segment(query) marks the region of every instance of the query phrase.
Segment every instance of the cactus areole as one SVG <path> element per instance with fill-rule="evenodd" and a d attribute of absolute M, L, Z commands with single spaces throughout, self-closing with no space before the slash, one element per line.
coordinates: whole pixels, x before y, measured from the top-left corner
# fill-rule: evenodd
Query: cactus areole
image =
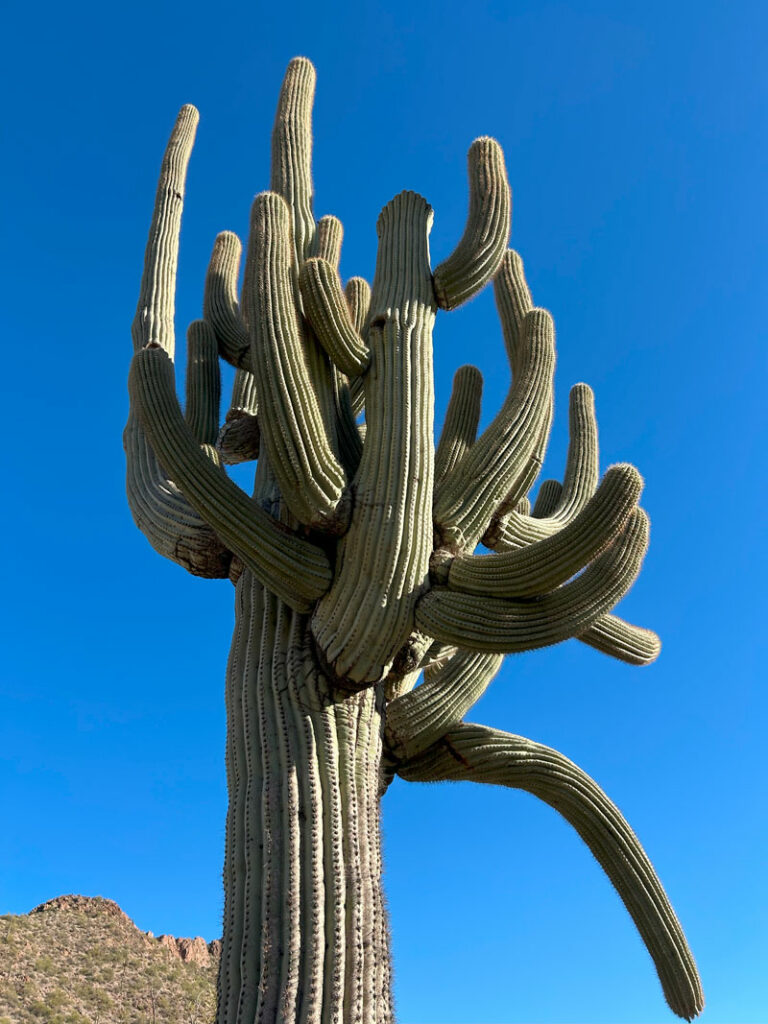
<path fill-rule="evenodd" d="M 185 177 L 198 119 L 194 106 L 181 109 L 163 159 L 133 334 L 129 419 L 125 433 L 128 499 L 135 521 L 157 551 L 199 577 L 228 578 L 235 584 L 236 623 L 226 677 L 228 806 L 224 873 L 225 901 L 217 1024 L 320 1022 L 379 1024 L 393 1020 L 388 925 L 381 885 L 380 799 L 395 774 L 408 781 L 471 780 L 526 790 L 558 810 L 582 837 L 613 883 L 649 950 L 671 1010 L 689 1020 L 704 1006 L 697 970 L 677 918 L 644 851 L 623 816 L 593 780 L 563 755 L 537 742 L 463 720 L 509 654 L 575 639 L 634 666 L 654 661 L 660 647 L 657 636 L 612 614 L 639 572 L 648 541 L 648 518 L 638 505 L 643 481 L 632 465 L 615 465 L 600 478 L 592 392 L 580 383 L 570 393 L 570 442 L 563 482 L 544 481 L 532 508 L 528 496 L 543 461 L 553 409 L 554 331 L 550 313 L 533 305 L 519 254 L 508 248 L 511 200 L 502 151 L 492 138 L 479 138 L 470 147 L 467 227 L 452 253 L 433 270 L 427 242 L 434 212 L 422 196 L 406 190 L 387 203 L 377 221 L 378 251 L 373 284 L 355 276 L 343 286 L 338 273 L 342 228 L 335 216 L 313 219 L 311 171 L 311 113 L 316 73 L 308 59 L 291 61 L 281 89 L 273 133 L 271 187 L 253 201 L 242 288 L 237 296 L 241 243 L 230 231 L 216 237 L 205 286 L 202 318 L 189 326 L 185 412 L 180 409 L 174 381 L 174 292 Z M 471 365 L 458 369 L 439 442 L 433 442 L 432 332 L 437 311 L 457 308 L 492 281 L 511 374 L 508 394 L 498 414 L 478 437 L 482 377 Z M 256 460 L 254 494 L 246 494 L 227 475 L 223 465 Z M 232 404 L 220 426 L 220 358 L 236 367 Z"/>

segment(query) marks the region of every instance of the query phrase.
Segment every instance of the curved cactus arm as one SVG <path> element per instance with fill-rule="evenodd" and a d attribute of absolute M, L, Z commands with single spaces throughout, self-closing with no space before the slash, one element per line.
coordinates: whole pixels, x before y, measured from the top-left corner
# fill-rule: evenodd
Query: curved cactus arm
<path fill-rule="evenodd" d="M 156 551 L 196 575 L 208 578 L 225 578 L 229 572 L 231 554 L 208 524 L 201 519 L 160 466 L 132 405 L 123 438 L 127 462 L 127 498 L 134 520 Z M 173 359 L 175 343 L 174 326 L 175 284 L 178 258 L 179 236 L 186 172 L 198 120 L 198 110 L 187 104 L 179 113 L 162 161 L 136 313 L 132 327 L 133 347 L 137 350 L 148 344 L 160 345 Z"/>
<path fill-rule="evenodd" d="M 641 666 L 652 663 L 659 656 L 661 649 L 661 641 L 657 634 L 651 630 L 635 626 L 611 614 L 602 617 L 586 631 L 578 636 L 579 640 L 601 652 L 632 665 Z"/>
<path fill-rule="evenodd" d="M 518 360 L 519 368 L 501 410 L 457 466 L 442 482 L 435 492 L 433 516 L 443 544 L 454 550 L 473 549 L 486 530 L 494 513 L 502 502 L 514 505 L 526 494 L 541 464 L 542 437 L 551 415 L 553 378 L 555 361 L 553 323 L 550 315 L 544 309 L 534 309 L 525 315 L 523 349 Z"/>
<path fill-rule="evenodd" d="M 409 782 L 467 780 L 520 789 L 539 798 L 561 814 L 575 828 L 609 878 L 633 920 L 653 960 L 669 1007 L 679 1016 L 689 1021 L 703 1010 L 704 999 L 697 968 L 679 922 L 646 853 L 624 817 L 596 782 L 565 756 L 555 750 L 519 736 L 469 723 L 455 726 L 427 751 L 398 766 L 397 773 Z"/>
<path fill-rule="evenodd" d="M 532 517 L 523 515 L 515 510 L 495 516 L 483 538 L 484 543 L 497 552 L 514 550 L 541 541 L 559 531 L 582 510 L 595 492 L 599 475 L 599 454 L 597 426 L 594 410 L 594 397 L 591 389 L 585 384 L 577 384 L 571 389 L 569 405 L 569 443 L 564 480 L 556 506 L 550 511 L 551 494 L 542 494 L 542 503 Z"/>
<path fill-rule="evenodd" d="M 435 455 L 435 482 L 436 486 L 455 468 L 475 441 L 480 418 L 483 381 L 481 372 L 471 364 L 458 368 L 454 376 L 452 391 Z"/>
<path fill-rule="evenodd" d="M 642 491 L 643 481 L 635 467 L 626 464 L 610 467 L 594 496 L 579 514 L 563 529 L 538 543 L 505 553 L 487 555 L 459 554 L 448 564 L 439 566 L 438 581 L 446 583 L 451 590 L 496 598 L 531 597 L 552 591 L 580 571 L 616 539 L 623 530 L 636 507 Z"/>
<path fill-rule="evenodd" d="M 362 454 L 363 440 L 360 428 L 357 423 L 353 404 L 349 378 L 339 370 L 333 367 L 333 377 L 337 422 L 337 432 L 340 456 L 343 465 L 347 474 L 348 479 L 352 480 L 357 472 Z"/>
<path fill-rule="evenodd" d="M 291 234 L 293 253 L 292 263 L 296 274 L 304 260 L 310 255 L 314 243 L 316 227 L 312 207 L 313 192 L 312 179 L 312 111 L 316 79 L 315 69 L 308 59 L 299 56 L 290 61 L 284 77 L 278 101 L 272 137 L 271 191 L 283 197 L 291 212 Z"/>
<path fill-rule="evenodd" d="M 330 262 L 319 257 L 307 259 L 302 266 L 299 279 L 305 314 L 311 325 L 317 338 L 334 364 L 348 376 L 359 376 L 366 370 L 370 360 L 368 348 L 355 328 L 336 269 Z"/>
<path fill-rule="evenodd" d="M 185 417 L 192 433 L 199 443 L 211 445 L 215 444 L 219 431 L 219 413 L 221 385 L 216 337 L 211 327 L 202 319 L 191 323 L 187 332 L 187 353 Z"/>
<path fill-rule="evenodd" d="M 215 334 L 221 357 L 233 366 L 250 370 L 252 366 L 250 337 L 242 316 L 237 296 L 237 285 L 242 247 L 240 240 L 234 233 L 226 231 L 217 234 L 205 279 L 203 310 L 204 318 L 211 326 Z"/>
<path fill-rule="evenodd" d="M 337 270 L 340 262 L 343 237 L 343 226 L 340 220 L 332 215 L 326 215 L 319 220 L 316 225 L 316 232 L 312 248 L 312 256 L 320 258 L 328 262 Z"/>
<path fill-rule="evenodd" d="M 539 489 L 532 511 L 525 512 L 518 507 L 513 511 L 537 518 L 547 518 L 553 513 L 559 504 L 562 493 L 562 484 L 554 479 L 548 479 L 541 482 Z"/>
<path fill-rule="evenodd" d="M 513 653 L 545 647 L 584 633 L 617 604 L 630 588 L 639 572 L 649 539 L 648 518 L 641 509 L 635 509 L 622 535 L 575 580 L 533 601 L 515 601 L 464 594 L 438 587 L 424 595 L 416 605 L 416 627 L 436 639 L 476 651 Z"/>
<path fill-rule="evenodd" d="M 233 465 L 257 459 L 260 451 L 260 430 L 258 420 L 258 403 L 255 380 L 251 372 L 243 369 L 239 369 L 235 372 L 230 407 L 218 435 L 216 446 L 224 463 L 228 465 Z"/>
<path fill-rule="evenodd" d="M 434 447 L 432 435 L 433 403 L 432 330 L 436 309 L 429 265 L 428 237 L 433 210 L 420 195 L 404 191 L 384 207 L 377 223 L 379 242 L 367 340 L 372 362 L 364 378 L 367 431 L 355 484 L 355 501 L 349 530 L 339 544 L 334 584 L 318 605 L 311 624 L 316 641 L 336 672 L 358 684 L 376 682 L 387 675 L 395 657 L 413 629 L 413 607 L 427 585 L 433 533 L 429 509 L 432 492 Z"/>
<path fill-rule="evenodd" d="M 501 667 L 503 655 L 459 650 L 440 666 L 426 670 L 423 683 L 409 692 L 389 702 L 386 708 L 385 743 L 392 758 L 403 760 L 417 756 L 442 737 L 449 728 L 461 722 L 467 712 L 480 698 Z"/>
<path fill-rule="evenodd" d="M 290 212 L 284 200 L 273 191 L 257 195 L 253 203 L 248 254 L 248 275 L 250 287 L 244 290 L 245 315 L 253 336 L 252 352 L 258 397 L 261 437 L 284 498 L 291 511 L 304 525 L 334 533 L 344 529 L 346 524 L 345 474 L 331 447 L 315 389 L 290 280 L 291 240 Z"/>
<path fill-rule="evenodd" d="M 469 208 L 465 231 L 455 250 L 434 270 L 434 287 L 439 307 L 448 310 L 454 309 L 475 295 L 495 275 L 507 246 L 510 231 L 511 199 L 503 153 L 498 143 L 492 138 L 485 137 L 474 140 L 468 152 Z"/>
<path fill-rule="evenodd" d="M 154 346 L 136 352 L 131 366 L 129 389 L 144 428 L 159 459 L 188 501 L 256 577 L 292 608 L 305 613 L 327 589 L 332 579 L 328 558 L 320 548 L 292 534 L 261 509 L 216 466 L 198 444 L 184 420 L 175 393 L 173 364 L 166 352 Z"/>

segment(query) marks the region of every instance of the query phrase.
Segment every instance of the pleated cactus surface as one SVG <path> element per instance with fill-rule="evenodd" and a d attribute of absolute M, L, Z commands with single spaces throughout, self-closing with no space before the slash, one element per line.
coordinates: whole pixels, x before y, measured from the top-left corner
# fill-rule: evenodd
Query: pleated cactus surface
<path fill-rule="evenodd" d="M 432 268 L 428 243 L 434 212 L 422 196 L 405 190 L 385 204 L 377 222 L 378 246 L 374 282 L 338 277 L 343 228 L 336 217 L 314 218 L 311 168 L 314 67 L 301 57 L 290 62 L 280 93 L 273 133 L 271 187 L 254 198 L 240 286 L 241 241 L 229 230 L 215 238 L 200 317 L 188 329 L 186 402 L 177 399 L 174 369 L 174 294 L 185 177 L 199 116 L 191 105 L 181 109 L 163 159 L 133 332 L 134 352 L 129 381 L 131 409 L 125 435 L 128 498 L 135 521 L 156 550 L 198 576 L 233 580 L 237 622 L 227 670 L 227 776 L 229 795 L 224 873 L 225 903 L 217 1024 L 324 1022 L 376 1024 L 393 1020 L 389 936 L 381 880 L 379 800 L 395 775 L 412 782 L 464 779 L 527 790 L 548 803 L 573 826 L 606 871 L 652 956 L 668 1005 L 689 1020 L 704 1006 L 696 964 L 659 880 L 630 826 L 597 784 L 563 755 L 534 741 L 464 721 L 508 655 L 574 639 L 631 665 L 649 665 L 660 653 L 657 635 L 614 614 L 640 570 L 649 539 L 649 520 L 639 504 L 644 482 L 634 467 L 620 463 L 600 473 L 593 394 L 583 383 L 570 392 L 570 442 L 563 480 L 537 483 L 552 421 L 556 339 L 551 315 L 533 303 L 519 255 L 509 247 L 511 202 L 502 150 L 490 137 L 474 141 L 468 155 L 469 196 L 466 229 L 447 259 Z M 458 370 L 441 434 L 435 441 L 432 338 L 437 312 L 460 306 L 492 281 L 510 377 L 508 393 L 496 415 L 478 436 L 483 376 L 471 365 Z M 254 492 L 246 493 L 229 478 L 224 466 L 255 461 Z M 236 367 L 229 410 L 220 418 L 220 361 Z"/>

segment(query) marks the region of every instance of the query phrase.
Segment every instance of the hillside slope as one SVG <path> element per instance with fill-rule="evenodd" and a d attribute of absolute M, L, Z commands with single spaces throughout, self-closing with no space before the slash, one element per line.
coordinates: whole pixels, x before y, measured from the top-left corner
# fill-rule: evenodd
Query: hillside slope
<path fill-rule="evenodd" d="M 160 936 L 140 931 L 115 903 L 107 899 L 71 895 L 59 897 L 36 908 L 27 915 L 0 915 L 0 1024 L 211 1024 L 215 1015 L 215 993 L 220 943 Z"/>

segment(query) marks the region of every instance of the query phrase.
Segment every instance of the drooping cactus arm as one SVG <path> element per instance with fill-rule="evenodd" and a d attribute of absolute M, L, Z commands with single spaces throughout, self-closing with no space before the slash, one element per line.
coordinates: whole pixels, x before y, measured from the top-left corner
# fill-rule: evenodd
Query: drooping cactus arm
<path fill-rule="evenodd" d="M 228 576 L 231 554 L 211 528 L 188 503 L 158 463 L 132 405 L 124 435 L 127 464 L 127 497 L 134 520 L 155 549 L 193 574 L 209 578 L 220 578 Z M 159 345 L 173 358 L 175 341 L 173 320 L 179 232 L 187 167 L 199 115 L 193 106 L 186 106 L 180 111 L 163 158 L 145 256 L 145 262 L 136 314 L 131 328 L 135 351 L 148 344 Z"/>
<path fill-rule="evenodd" d="M 454 309 L 475 295 L 496 273 L 507 246 L 510 231 L 511 199 L 502 149 L 493 138 L 484 137 L 473 141 L 468 153 L 469 208 L 465 231 L 455 250 L 434 270 L 434 284 L 438 305 L 447 310 Z"/>
<path fill-rule="evenodd" d="M 149 347 L 134 354 L 129 381 L 129 390 L 144 429 L 159 460 L 191 505 L 260 581 L 294 609 L 305 613 L 330 585 L 331 571 L 327 557 L 321 549 L 283 528 L 234 484 L 200 447 L 181 414 L 175 391 L 173 364 L 166 352 L 158 347 Z"/>
<path fill-rule="evenodd" d="M 551 412 L 554 365 L 554 330 L 551 317 L 544 309 L 534 309 L 525 315 L 524 334 L 517 373 L 501 410 L 461 461 L 436 489 L 433 514 L 436 527 L 445 545 L 452 550 L 473 549 L 485 532 L 494 513 L 503 501 L 514 506 L 527 492 L 540 465 L 542 433 L 546 428 Z"/>
<path fill-rule="evenodd" d="M 501 598 L 531 597 L 554 590 L 584 568 L 622 532 L 638 502 L 642 489 L 642 479 L 634 467 L 624 464 L 611 467 L 592 498 L 580 513 L 563 529 L 538 543 L 501 554 L 482 555 L 460 554 L 447 565 L 441 565 L 437 578 L 451 589 L 465 593 Z"/>
<path fill-rule="evenodd" d="M 367 369 L 370 359 L 368 348 L 356 329 L 335 267 L 325 259 L 314 257 L 304 262 L 300 274 L 300 287 L 304 305 L 304 311 L 318 339 L 335 366 L 349 376 L 359 376 Z"/>
<path fill-rule="evenodd" d="M 452 392 L 447 409 L 435 456 L 435 482 L 436 486 L 454 469 L 474 443 L 480 418 L 483 383 L 482 375 L 478 369 L 470 364 L 458 369 L 454 375 Z"/>
<path fill-rule="evenodd" d="M 258 396 L 261 437 L 285 501 L 299 521 L 316 529 L 337 532 L 344 529 L 346 508 L 342 503 L 345 485 L 345 474 L 331 447 L 318 401 L 291 284 L 291 214 L 284 200 L 273 191 L 256 196 L 252 209 L 247 275 L 249 286 L 244 292 L 244 312 L 253 336 L 252 353 Z"/>
<path fill-rule="evenodd" d="M 421 196 L 404 191 L 384 207 L 377 224 L 379 243 L 367 338 L 372 362 L 364 378 L 367 433 L 355 485 L 355 501 L 349 531 L 340 542 L 334 586 L 316 607 L 312 632 L 336 672 L 358 683 L 376 682 L 389 672 L 393 659 L 413 629 L 413 606 L 428 582 L 428 568 L 433 538 L 430 510 L 433 475 L 433 383 L 431 335 L 436 309 L 429 265 L 428 237 L 433 211 Z"/>
<path fill-rule="evenodd" d="M 689 1021 L 702 1010 L 704 1001 L 697 969 L 681 928 L 661 884 L 645 852 L 623 816 L 598 785 L 575 764 L 555 750 L 518 736 L 470 723 L 455 726 L 429 749 L 398 767 L 398 775 L 411 782 L 468 780 L 521 789 L 536 796 L 558 811 L 574 827 L 607 874 L 631 916 L 655 964 L 669 1007 L 679 1016 Z"/>
<path fill-rule="evenodd" d="M 197 320 L 190 324 L 187 334 L 187 353 L 185 418 L 195 439 L 202 444 L 212 445 L 216 443 L 219 430 L 219 412 L 221 385 L 216 337 L 211 327 L 203 320 Z"/>
<path fill-rule="evenodd" d="M 316 230 L 312 206 L 313 193 L 312 182 L 312 113 L 316 76 L 314 68 L 309 60 L 299 57 L 291 60 L 286 71 L 279 96 L 272 136 L 271 190 L 284 198 L 291 212 L 294 257 L 293 262 L 297 274 L 302 262 L 310 255 Z"/>
<path fill-rule="evenodd" d="M 459 650 L 438 667 L 426 669 L 423 684 L 387 703 L 385 726 L 385 745 L 391 757 L 401 760 L 413 757 L 425 750 L 443 736 L 448 729 L 458 724 L 482 695 L 501 667 L 503 655 Z"/>
<path fill-rule="evenodd" d="M 549 594 L 528 602 L 479 597 L 438 587 L 424 595 L 416 606 L 416 627 L 439 640 L 477 651 L 509 653 L 541 648 L 580 635 L 591 627 L 625 595 L 639 572 L 648 543 L 649 529 L 647 517 L 641 509 L 635 509 L 625 530 L 610 548 L 593 561 L 579 577 Z"/>

